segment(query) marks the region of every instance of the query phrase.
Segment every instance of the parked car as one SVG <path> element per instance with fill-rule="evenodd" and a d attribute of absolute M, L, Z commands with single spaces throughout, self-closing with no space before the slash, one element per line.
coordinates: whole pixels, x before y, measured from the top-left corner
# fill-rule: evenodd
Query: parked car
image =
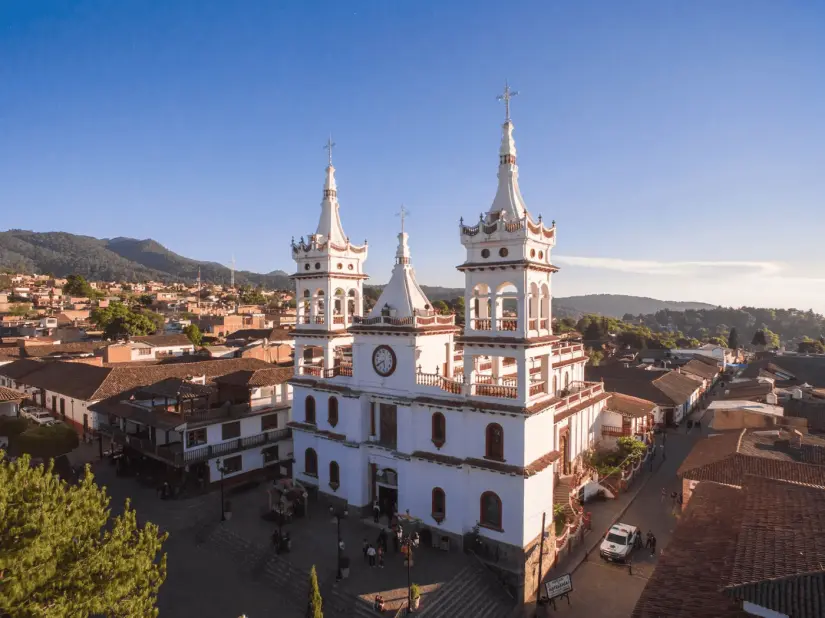
<path fill-rule="evenodd" d="M 612 526 L 604 538 L 599 549 L 601 557 L 605 560 L 616 562 L 626 562 L 631 555 L 634 549 L 641 547 L 641 538 L 640 533 L 637 527 L 625 524 L 619 523 Z"/>
<path fill-rule="evenodd" d="M 21 415 L 39 425 L 50 425 L 56 422 L 54 418 L 50 415 L 44 409 L 32 406 L 28 406 L 21 408 Z"/>

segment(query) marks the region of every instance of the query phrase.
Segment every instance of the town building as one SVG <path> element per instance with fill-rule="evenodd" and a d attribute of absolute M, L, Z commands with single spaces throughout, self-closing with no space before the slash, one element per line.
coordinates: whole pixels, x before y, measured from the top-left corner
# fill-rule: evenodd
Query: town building
<path fill-rule="evenodd" d="M 364 316 L 362 285 L 367 246 L 352 245 L 341 224 L 334 166 L 328 165 L 317 231 L 293 244 L 297 308 L 292 423 L 295 451 L 294 479 L 355 512 L 378 502 L 382 510 L 418 520 L 438 540 L 460 547 L 468 533 L 490 554 L 498 557 L 495 567 L 524 600 L 535 595 L 540 555 L 546 571 L 552 565 L 554 488 L 559 477 L 569 478 L 581 470 L 582 455 L 601 438 L 601 413 L 609 396 L 600 382 L 584 382 L 584 346 L 553 336 L 551 324 L 551 275 L 557 270 L 550 260 L 557 230 L 529 213 L 520 192 L 513 129 L 508 107 L 499 154 L 498 188 L 491 207 L 474 225 L 458 224 L 459 237 L 466 251 L 466 261 L 457 268 L 465 275 L 465 327 L 457 328 L 454 315 L 437 315 L 415 278 L 408 235 L 402 221 L 392 276 L 372 311 Z"/>

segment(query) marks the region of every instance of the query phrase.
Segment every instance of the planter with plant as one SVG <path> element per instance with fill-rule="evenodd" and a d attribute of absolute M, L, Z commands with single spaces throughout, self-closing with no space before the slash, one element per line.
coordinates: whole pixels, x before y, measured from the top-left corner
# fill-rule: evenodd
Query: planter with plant
<path fill-rule="evenodd" d="M 411 583 L 411 592 L 412 606 L 413 612 L 419 608 L 421 593 L 420 587 L 415 583 Z"/>

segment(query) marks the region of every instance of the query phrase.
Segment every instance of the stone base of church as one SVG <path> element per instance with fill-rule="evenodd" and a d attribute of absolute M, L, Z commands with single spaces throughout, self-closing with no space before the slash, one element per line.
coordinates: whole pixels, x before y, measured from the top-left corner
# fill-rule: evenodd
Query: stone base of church
<path fill-rule="evenodd" d="M 554 527 L 552 523 L 546 530 L 544 541 L 543 556 L 540 544 L 540 535 L 536 536 L 526 547 L 522 548 L 485 538 L 472 550 L 478 557 L 498 578 L 502 584 L 520 605 L 535 601 L 539 583 L 543 580 L 555 563 L 555 540 Z M 539 573 L 539 562 L 541 562 L 541 573 Z"/>

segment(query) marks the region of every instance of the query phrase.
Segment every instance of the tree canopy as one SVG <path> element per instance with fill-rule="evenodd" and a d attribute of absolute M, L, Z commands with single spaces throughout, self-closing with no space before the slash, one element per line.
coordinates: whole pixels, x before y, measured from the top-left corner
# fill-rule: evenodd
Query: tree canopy
<path fill-rule="evenodd" d="M 104 615 L 116 618 L 145 618 L 157 616 L 156 602 L 158 591 L 166 576 L 166 556 L 161 551 L 166 537 L 153 523 L 138 526 L 135 512 L 127 502 L 121 515 L 112 518 L 105 490 L 96 485 L 88 466 L 84 477 L 76 485 L 60 480 L 49 465 L 32 467 L 28 455 L 9 463 L 0 451 L 0 610 L 0 614 L 18 618 L 72 618 L 77 616 Z"/>
<path fill-rule="evenodd" d="M 67 277 L 67 281 L 63 288 L 63 293 L 69 296 L 92 298 L 99 297 L 99 293 L 93 288 L 82 275 L 72 274 Z"/>
<path fill-rule="evenodd" d="M 728 337 L 727 347 L 735 350 L 740 347 L 740 344 L 738 334 L 736 327 L 732 327 L 730 331 Z"/>
<path fill-rule="evenodd" d="M 92 310 L 91 321 L 104 331 L 105 335 L 110 338 L 127 335 L 132 336 L 140 336 L 152 334 L 163 327 L 163 317 L 146 311 L 134 311 L 124 304 L 119 302 L 111 302 L 108 307 Z"/>
<path fill-rule="evenodd" d="M 183 332 L 195 346 L 200 346 L 202 343 L 203 335 L 197 324 L 190 324 L 183 329 Z"/>

